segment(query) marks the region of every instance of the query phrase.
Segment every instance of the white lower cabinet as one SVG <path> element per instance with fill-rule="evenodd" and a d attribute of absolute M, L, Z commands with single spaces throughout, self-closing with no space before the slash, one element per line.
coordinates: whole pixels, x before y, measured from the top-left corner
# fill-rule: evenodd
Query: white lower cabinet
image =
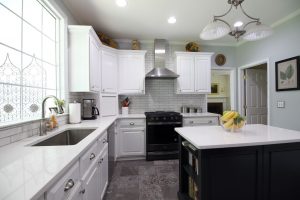
<path fill-rule="evenodd" d="M 120 129 L 120 152 L 120 156 L 141 156 L 145 155 L 145 130 L 143 129 Z"/>
<path fill-rule="evenodd" d="M 140 118 L 140 119 L 136 118 L 138 119 L 120 119 L 118 122 L 118 128 L 116 140 L 117 148 L 117 156 L 118 158 L 127 157 L 125 158 L 141 157 L 145 156 L 145 147 L 146 143 L 145 142 L 146 138 L 145 129 L 145 119 Z"/>
<path fill-rule="evenodd" d="M 98 162 L 96 162 L 90 171 L 90 173 L 87 177 L 86 180 L 83 181 L 83 190 L 81 190 L 85 192 L 82 194 L 83 200 L 99 200 L 100 198 L 101 193 L 99 188 L 100 186 L 100 168 Z"/>
<path fill-rule="evenodd" d="M 99 163 L 100 181 L 100 191 L 101 199 L 103 199 L 108 183 L 108 145 L 106 145 L 106 147 L 102 154 L 101 155 L 98 163 Z"/>
<path fill-rule="evenodd" d="M 51 189 L 46 192 L 46 199 L 49 200 L 61 200 L 68 199 L 69 195 L 73 192 L 75 187 L 79 184 L 80 184 L 79 169 L 79 162 L 77 161 L 67 172 Z"/>
<path fill-rule="evenodd" d="M 107 136 L 107 132 L 104 132 L 102 136 L 95 142 L 91 146 L 79 159 L 71 168 L 67 170 L 66 174 L 58 181 L 47 191 L 45 196 L 47 200 L 102 200 L 105 194 L 106 189 L 108 184 L 108 151 Z"/>

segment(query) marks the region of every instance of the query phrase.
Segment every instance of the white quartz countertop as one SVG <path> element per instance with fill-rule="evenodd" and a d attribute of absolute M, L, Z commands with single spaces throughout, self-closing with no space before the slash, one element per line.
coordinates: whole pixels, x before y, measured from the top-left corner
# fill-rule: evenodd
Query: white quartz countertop
<path fill-rule="evenodd" d="M 240 132 L 228 132 L 224 130 L 221 126 L 206 126 L 174 128 L 177 132 L 184 138 L 197 148 L 200 149 L 213 149 L 218 148 L 239 147 L 248 146 L 265 145 L 274 144 L 289 143 L 300 142 L 300 132 L 276 127 L 269 126 L 265 125 L 256 124 L 254 125 L 247 125 L 240 130 Z"/>
<path fill-rule="evenodd" d="M 118 117 L 105 117 L 96 120 L 84 121 L 79 124 L 69 124 L 62 126 L 58 129 L 49 133 L 45 136 L 37 136 L 24 139 L 20 141 L 0 148 L 0 199 L 11 200 L 20 200 L 35 199 L 39 197 L 61 177 L 69 167 L 73 165 L 82 154 L 92 145 L 94 141 L 101 136 L 104 132 Z M 29 146 L 32 144 L 61 132 L 67 129 L 76 129 L 97 129 L 77 144 L 68 146 Z"/>
<path fill-rule="evenodd" d="M 208 112 L 204 113 L 181 113 L 183 117 L 192 117 L 190 118 L 195 117 L 218 117 L 219 115 L 220 114 L 211 113 Z"/>

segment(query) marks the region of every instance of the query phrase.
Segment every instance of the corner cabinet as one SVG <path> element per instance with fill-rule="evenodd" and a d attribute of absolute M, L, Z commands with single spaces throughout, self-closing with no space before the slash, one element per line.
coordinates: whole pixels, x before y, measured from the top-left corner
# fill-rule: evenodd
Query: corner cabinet
<path fill-rule="evenodd" d="M 207 94 L 211 92 L 211 58 L 214 53 L 194 52 L 175 52 L 176 56 L 177 70 L 179 77 L 177 80 L 177 94 Z"/>
<path fill-rule="evenodd" d="M 97 35 L 91 26 L 68 26 L 69 40 L 69 84 L 70 92 L 96 92 L 100 91 L 100 82 L 99 80 L 101 72 L 100 70 L 101 66 L 101 53 L 100 49 L 101 43 Z"/>
<path fill-rule="evenodd" d="M 102 47 L 102 55 L 101 74 L 101 93 L 116 94 L 117 94 L 118 70 L 118 50 L 109 47 L 103 46 Z"/>
<path fill-rule="evenodd" d="M 118 78 L 119 82 L 118 86 L 119 90 L 119 94 L 145 94 L 145 57 L 146 51 L 136 50 L 119 50 L 119 54 L 118 58 L 119 68 Z"/>

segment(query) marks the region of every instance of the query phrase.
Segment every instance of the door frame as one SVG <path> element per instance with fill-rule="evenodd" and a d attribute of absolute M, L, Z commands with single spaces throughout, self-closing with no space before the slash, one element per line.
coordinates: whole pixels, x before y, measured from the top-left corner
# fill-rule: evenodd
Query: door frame
<path fill-rule="evenodd" d="M 243 107 L 244 101 L 244 84 L 243 75 L 244 77 L 243 70 L 246 69 L 250 68 L 263 64 L 267 64 L 267 124 L 270 125 L 270 66 L 269 68 L 270 63 L 269 58 L 267 58 L 248 64 L 238 67 L 238 112 L 242 114 L 243 115 L 245 115 Z"/>
<path fill-rule="evenodd" d="M 230 104 L 231 110 L 237 110 L 237 104 L 236 100 L 237 98 L 236 77 L 236 68 L 230 67 L 212 67 L 211 70 L 214 71 L 223 71 L 230 76 Z"/>

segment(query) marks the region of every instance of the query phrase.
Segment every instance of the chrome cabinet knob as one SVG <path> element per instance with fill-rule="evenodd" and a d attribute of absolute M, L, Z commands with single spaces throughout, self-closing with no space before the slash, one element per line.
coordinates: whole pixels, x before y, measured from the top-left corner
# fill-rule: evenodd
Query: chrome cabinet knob
<path fill-rule="evenodd" d="M 93 153 L 91 153 L 90 158 L 90 160 L 93 160 L 95 158 L 95 154 Z"/>
<path fill-rule="evenodd" d="M 211 124 L 212 122 L 212 120 L 209 120 L 208 123 Z"/>
<path fill-rule="evenodd" d="M 191 124 L 195 123 L 193 121 L 189 121 L 190 125 Z"/>
<path fill-rule="evenodd" d="M 108 143 L 107 140 L 108 139 L 103 139 L 103 144 Z"/>
<path fill-rule="evenodd" d="M 130 125 L 134 125 L 135 123 L 134 122 L 130 122 Z"/>
<path fill-rule="evenodd" d="M 64 190 L 64 192 L 66 192 L 71 189 L 74 185 L 75 184 L 73 180 L 71 179 L 69 179 L 65 185 Z"/>

